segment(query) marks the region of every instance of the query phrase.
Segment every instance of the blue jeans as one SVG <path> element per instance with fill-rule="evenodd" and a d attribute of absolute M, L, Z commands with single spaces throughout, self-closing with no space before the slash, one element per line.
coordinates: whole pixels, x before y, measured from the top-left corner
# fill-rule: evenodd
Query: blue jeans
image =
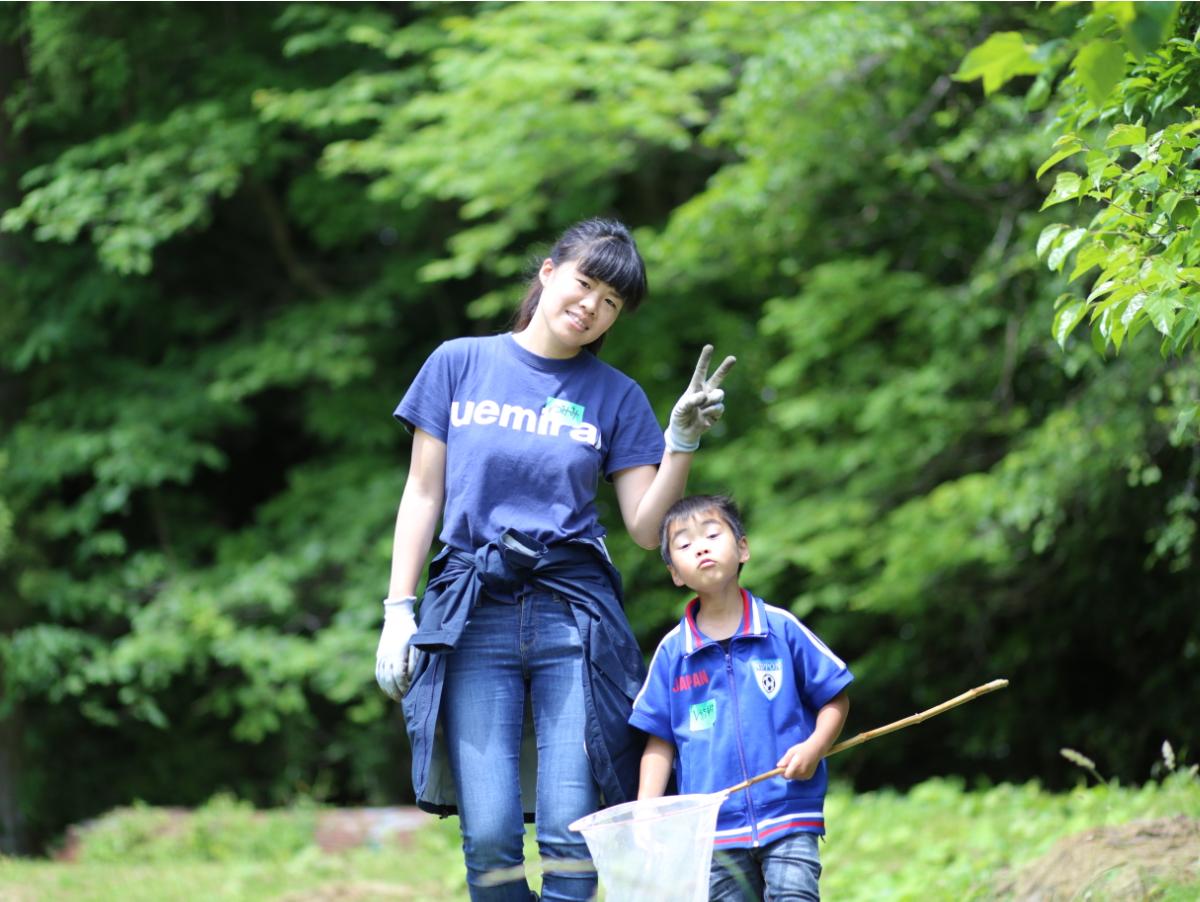
<path fill-rule="evenodd" d="M 542 888 L 543 900 L 589 900 L 596 890 L 596 877 L 583 836 L 568 829 L 569 823 L 598 809 L 599 799 L 584 744 L 585 718 L 582 645 L 570 606 L 551 593 L 530 592 L 515 604 L 498 603 L 481 596 L 455 650 L 447 658 L 441 718 L 458 797 L 469 893 L 474 902 L 528 902 L 532 895 L 522 872 L 524 827 L 519 781 L 519 762 L 525 699 L 529 694 L 538 752 L 536 811 L 537 839 L 543 863 L 548 865 Z M 553 860 L 575 863 L 574 870 L 552 871 Z"/>
<path fill-rule="evenodd" d="M 714 851 L 710 883 L 710 902 L 799 902 L 817 902 L 819 895 L 818 881 L 821 873 L 817 833 L 795 833 L 758 848 L 742 848 Z"/>

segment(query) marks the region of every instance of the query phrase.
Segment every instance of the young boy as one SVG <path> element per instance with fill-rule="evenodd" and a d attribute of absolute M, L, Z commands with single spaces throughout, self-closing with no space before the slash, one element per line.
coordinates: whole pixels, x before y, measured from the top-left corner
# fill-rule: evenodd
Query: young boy
<path fill-rule="evenodd" d="M 710 887 L 710 900 L 819 899 L 818 880 L 821 869 L 816 838 L 824 833 L 823 804 L 827 781 L 823 758 L 840 733 L 850 707 L 845 687 L 854 679 L 844 663 L 789 611 L 768 605 L 739 586 L 740 567 L 749 559 L 749 547 L 736 505 L 726 496 L 696 496 L 682 499 L 667 511 L 661 529 L 661 550 L 675 584 L 696 592 L 680 623 L 663 639 L 653 657 L 647 682 L 635 700 L 629 723 L 651 735 L 641 762 L 639 800 L 663 795 L 673 766 L 680 793 L 708 793 L 722 790 L 781 765 L 785 774 L 731 795 L 718 814 Z"/>

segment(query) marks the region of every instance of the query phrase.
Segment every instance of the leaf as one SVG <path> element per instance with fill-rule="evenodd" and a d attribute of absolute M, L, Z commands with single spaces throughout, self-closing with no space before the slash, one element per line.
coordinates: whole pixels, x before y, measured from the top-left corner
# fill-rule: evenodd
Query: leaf
<path fill-rule="evenodd" d="M 1059 162 L 1085 149 L 1083 145 L 1078 143 L 1072 143 L 1057 151 L 1046 160 L 1037 171 L 1035 177 L 1039 178 L 1050 168 Z"/>
<path fill-rule="evenodd" d="M 1119 354 L 1127 332 L 1127 326 L 1123 318 L 1117 318 L 1115 308 L 1109 311 L 1108 324 L 1108 338 L 1113 344 L 1115 351 Z"/>
<path fill-rule="evenodd" d="M 1185 312 L 1182 318 L 1176 321 L 1171 334 L 1164 341 L 1174 353 L 1181 354 L 1186 346 L 1188 339 L 1194 335 L 1194 331 L 1200 322 L 1200 315 L 1190 310 Z"/>
<path fill-rule="evenodd" d="M 1046 226 L 1041 232 L 1037 241 L 1036 250 L 1036 255 L 1040 260 L 1053 244 L 1055 240 L 1067 227 L 1065 224 L 1057 223 Z"/>
<path fill-rule="evenodd" d="M 1127 328 L 1139 317 L 1148 299 L 1148 295 L 1143 292 L 1139 292 L 1132 297 L 1124 308 L 1119 321 Z"/>
<path fill-rule="evenodd" d="M 1121 170 L 1112 161 L 1108 155 L 1097 149 L 1089 152 L 1085 158 L 1088 183 L 1092 190 L 1099 191 L 1105 178 L 1114 178 L 1120 175 Z"/>
<path fill-rule="evenodd" d="M 1198 208 L 1196 202 L 1190 198 L 1184 197 L 1175 206 L 1173 212 L 1173 221 L 1182 226 L 1190 226 L 1196 221 Z"/>
<path fill-rule="evenodd" d="M 1081 194 L 1082 182 L 1080 176 L 1072 172 L 1060 172 L 1057 177 L 1055 185 L 1050 194 L 1040 209 L 1044 209 L 1059 203 L 1076 198 Z"/>
<path fill-rule="evenodd" d="M 1149 105 L 1149 111 L 1152 116 L 1157 116 L 1161 111 L 1170 107 L 1186 92 L 1186 87 L 1181 89 L 1177 88 L 1163 92 L 1156 92 L 1151 95 L 1152 98 Z"/>
<path fill-rule="evenodd" d="M 1109 298 L 1093 305 L 1093 320 L 1097 314 L 1102 314 L 1113 306 L 1121 304 L 1134 295 L 1138 289 L 1131 283 L 1119 283 L 1105 282 L 1103 291 L 1096 289 L 1088 296 L 1089 304 L 1105 293 L 1109 293 Z"/>
<path fill-rule="evenodd" d="M 1130 22 L 1123 23 L 1125 45 L 1139 59 L 1159 47 L 1170 32 L 1170 28 L 1179 4 L 1172 2 L 1140 2 L 1133 5 L 1134 16 Z"/>
<path fill-rule="evenodd" d="M 1026 94 L 1024 101 L 1024 106 L 1027 112 L 1036 112 L 1044 108 L 1050 97 L 1052 87 L 1050 79 L 1043 73 L 1036 78 Z"/>
<path fill-rule="evenodd" d="M 990 35 L 984 43 L 969 52 L 954 75 L 954 79 L 961 81 L 983 80 L 985 94 L 991 94 L 1013 78 L 1020 75 L 1037 75 L 1043 72 L 1045 65 L 1034 58 L 1035 46 L 1028 43 L 1020 32 L 999 32 Z"/>
<path fill-rule="evenodd" d="M 1162 212 L 1169 216 L 1173 213 L 1177 205 L 1182 198 L 1182 194 L 1177 191 L 1165 191 L 1159 199 L 1158 205 Z"/>
<path fill-rule="evenodd" d="M 1173 293 L 1153 292 L 1145 298 L 1144 311 L 1159 332 L 1165 336 L 1170 336 L 1176 317 L 1176 312 L 1180 305 Z"/>
<path fill-rule="evenodd" d="M 1085 45 L 1076 55 L 1073 66 L 1093 106 L 1100 108 L 1125 72 L 1124 52 L 1118 44 L 1107 40 L 1094 40 Z"/>
<path fill-rule="evenodd" d="M 1114 127 L 1106 141 L 1104 147 L 1109 148 L 1141 144 L 1146 142 L 1146 131 L 1143 125 L 1119 124 Z"/>
<path fill-rule="evenodd" d="M 1102 264 L 1110 257 L 1110 249 L 1101 242 L 1096 241 L 1079 251 L 1076 260 L 1076 264 L 1069 277 L 1069 281 L 1073 281 L 1094 267 Z"/>
<path fill-rule="evenodd" d="M 1095 285 L 1089 294 L 1087 300 L 1091 302 L 1114 289 L 1117 284 L 1115 280 L 1105 280 Z"/>
<path fill-rule="evenodd" d="M 1050 252 L 1047 259 L 1047 265 L 1053 271 L 1060 271 L 1067 257 L 1083 239 L 1088 233 L 1086 228 L 1076 228 L 1066 233 L 1058 244 Z"/>
<path fill-rule="evenodd" d="M 1065 348 L 1066 340 L 1086 314 L 1089 306 L 1086 301 L 1080 300 L 1065 306 L 1057 312 L 1054 318 L 1052 333 L 1059 346 Z"/>

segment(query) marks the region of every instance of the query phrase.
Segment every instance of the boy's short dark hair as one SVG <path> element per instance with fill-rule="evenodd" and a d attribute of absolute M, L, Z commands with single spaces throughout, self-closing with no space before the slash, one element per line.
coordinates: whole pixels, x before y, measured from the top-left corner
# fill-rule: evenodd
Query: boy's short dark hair
<path fill-rule="evenodd" d="M 735 540 L 741 541 L 746 535 L 738 507 L 729 495 L 696 495 L 682 498 L 671 506 L 664 516 L 660 529 L 660 553 L 667 566 L 672 566 L 669 543 L 671 525 L 705 511 L 715 511 L 734 533 Z"/>

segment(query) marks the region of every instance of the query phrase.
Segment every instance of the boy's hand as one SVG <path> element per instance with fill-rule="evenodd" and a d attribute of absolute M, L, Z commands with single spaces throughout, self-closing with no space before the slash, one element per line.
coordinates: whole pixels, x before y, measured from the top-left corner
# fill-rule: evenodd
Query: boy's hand
<path fill-rule="evenodd" d="M 784 767 L 784 778 L 790 780 L 807 780 L 813 776 L 823 756 L 823 750 L 809 740 L 790 747 L 777 763 L 777 767 Z"/>

